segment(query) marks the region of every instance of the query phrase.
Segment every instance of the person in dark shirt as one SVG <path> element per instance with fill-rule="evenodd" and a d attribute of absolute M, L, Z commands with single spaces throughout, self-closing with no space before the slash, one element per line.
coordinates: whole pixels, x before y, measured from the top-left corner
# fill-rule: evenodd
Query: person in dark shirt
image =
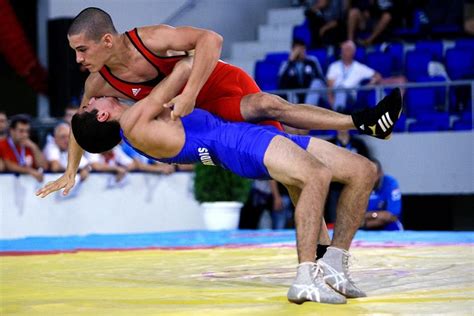
<path fill-rule="evenodd" d="M 343 12 L 343 0 L 314 0 L 312 5 L 305 12 L 306 20 L 307 20 L 311 36 L 311 43 L 309 48 L 314 48 L 323 47 L 329 45 L 335 45 L 342 41 L 342 31 L 341 31 Z"/>
<path fill-rule="evenodd" d="M 298 39 L 295 39 L 292 44 L 292 48 L 289 60 L 282 64 L 279 73 L 279 89 L 302 89 L 309 88 L 314 79 L 318 79 L 325 80 L 319 61 L 314 57 L 306 55 L 306 46 L 304 42 Z M 297 99 L 295 100 L 289 100 L 290 102 L 301 103 L 305 103 L 305 94 L 301 93 L 296 95 Z"/>

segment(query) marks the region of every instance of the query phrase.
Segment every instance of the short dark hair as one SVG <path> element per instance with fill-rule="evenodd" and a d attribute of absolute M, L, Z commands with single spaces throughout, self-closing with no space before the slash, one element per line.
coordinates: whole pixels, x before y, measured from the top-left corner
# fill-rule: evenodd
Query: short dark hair
<path fill-rule="evenodd" d="M 306 47 L 306 44 L 304 40 L 298 38 L 294 38 L 296 39 L 293 39 L 292 44 L 292 48 L 293 48 L 298 45 Z"/>
<path fill-rule="evenodd" d="M 99 110 L 95 109 L 90 112 L 76 113 L 72 118 L 71 124 L 73 134 L 78 144 L 85 150 L 91 153 L 101 153 L 110 150 L 121 142 L 120 127 L 118 121 L 99 122 L 96 116 Z"/>
<path fill-rule="evenodd" d="M 12 129 L 15 129 L 18 124 L 18 123 L 27 124 L 31 124 L 31 118 L 29 115 L 25 114 L 19 114 L 12 116 L 10 119 L 10 126 L 8 126 Z"/>
<path fill-rule="evenodd" d="M 76 35 L 85 32 L 86 37 L 97 42 L 101 39 L 104 34 L 109 33 L 116 34 L 117 32 L 115 28 L 111 17 L 108 13 L 101 9 L 94 7 L 89 7 L 80 12 L 74 19 L 71 24 L 68 31 L 68 35 Z"/>

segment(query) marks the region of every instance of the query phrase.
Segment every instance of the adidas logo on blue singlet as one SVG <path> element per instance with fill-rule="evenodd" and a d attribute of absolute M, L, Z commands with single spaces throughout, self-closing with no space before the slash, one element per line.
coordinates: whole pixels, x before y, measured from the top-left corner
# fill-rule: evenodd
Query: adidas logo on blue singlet
<path fill-rule="evenodd" d="M 198 150 L 198 151 L 202 164 L 206 165 L 210 165 L 215 166 L 215 164 L 212 160 L 210 155 L 208 149 L 203 147 L 199 147 Z"/>

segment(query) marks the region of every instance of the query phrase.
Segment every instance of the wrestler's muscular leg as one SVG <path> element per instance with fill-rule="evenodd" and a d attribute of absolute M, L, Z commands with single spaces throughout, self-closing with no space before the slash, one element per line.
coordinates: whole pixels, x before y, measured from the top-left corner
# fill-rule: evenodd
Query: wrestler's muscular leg
<path fill-rule="evenodd" d="M 360 226 L 367 208 L 368 198 L 376 180 L 376 166 L 366 158 L 323 140 L 316 138 L 312 138 L 308 147 L 308 152 L 318 159 L 331 170 L 333 181 L 342 182 L 344 186 L 339 199 L 336 212 L 337 216 L 334 231 L 332 246 L 348 250 L 352 240 L 357 230 Z"/>
<path fill-rule="evenodd" d="M 315 257 L 316 244 L 322 222 L 324 205 L 332 175 L 327 167 L 317 159 L 313 157 L 288 139 L 281 136 L 275 136 L 271 142 L 265 154 L 264 163 L 272 177 L 276 180 L 288 186 L 294 186 L 301 190 L 295 211 L 296 234 L 298 259 L 300 263 L 305 262 L 313 262 Z"/>
<path fill-rule="evenodd" d="M 325 221 L 323 216 L 322 220 L 319 234 L 318 239 L 318 244 L 321 245 L 326 245 L 326 246 L 331 244 L 331 240 L 328 231 Z M 286 186 L 286 190 L 287 189 L 291 199 L 294 206 L 298 203 L 299 197 L 301 193 L 301 189 L 295 186 Z"/>
<path fill-rule="evenodd" d="M 244 119 L 250 122 L 255 121 L 259 121 L 268 119 L 275 120 L 290 126 L 302 129 L 339 130 L 355 129 L 351 116 L 328 110 L 314 105 L 298 104 L 298 106 L 288 102 L 279 96 L 262 92 L 250 94 L 243 97 L 241 101 L 241 113 Z"/>

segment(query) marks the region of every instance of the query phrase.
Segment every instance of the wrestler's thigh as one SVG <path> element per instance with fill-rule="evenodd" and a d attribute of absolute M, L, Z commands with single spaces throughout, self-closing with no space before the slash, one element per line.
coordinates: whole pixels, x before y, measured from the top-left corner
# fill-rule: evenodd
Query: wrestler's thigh
<path fill-rule="evenodd" d="M 264 164 L 272 178 L 288 186 L 294 186 L 301 188 L 310 179 L 316 178 L 319 171 L 327 170 L 321 161 L 314 157 L 290 140 L 282 136 L 275 136 L 270 143 L 264 155 Z"/>
<path fill-rule="evenodd" d="M 345 184 L 350 182 L 355 177 L 363 176 L 364 171 L 370 171 L 374 164 L 366 158 L 358 154 L 324 140 L 317 138 L 311 138 L 307 151 L 323 163 L 331 170 L 333 177 L 333 181 L 341 182 Z"/>

